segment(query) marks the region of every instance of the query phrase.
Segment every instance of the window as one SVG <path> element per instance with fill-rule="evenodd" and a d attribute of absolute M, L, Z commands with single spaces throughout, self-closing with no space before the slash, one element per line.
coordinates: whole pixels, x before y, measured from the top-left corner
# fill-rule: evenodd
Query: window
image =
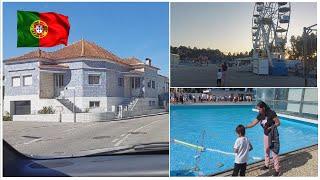
<path fill-rule="evenodd" d="M 92 108 L 100 107 L 100 101 L 90 101 L 89 103 L 89 107 Z"/>
<path fill-rule="evenodd" d="M 149 106 L 155 106 L 155 101 L 149 101 Z"/>
<path fill-rule="evenodd" d="M 12 77 L 12 85 L 13 87 L 17 87 L 20 86 L 20 77 L 18 76 L 14 77 Z"/>
<path fill-rule="evenodd" d="M 148 88 L 151 88 L 151 79 L 148 83 Z"/>
<path fill-rule="evenodd" d="M 135 86 L 136 90 L 138 88 L 140 88 L 140 78 L 139 77 L 135 77 Z"/>
<path fill-rule="evenodd" d="M 155 89 L 155 81 L 152 81 L 152 88 Z"/>
<path fill-rule="evenodd" d="M 89 75 L 89 79 L 88 77 L 89 81 L 89 84 L 92 85 L 96 85 L 100 84 L 100 75 Z"/>
<path fill-rule="evenodd" d="M 26 75 L 28 76 L 23 76 L 23 85 L 26 86 L 31 86 L 32 84 L 32 75 Z"/>
<path fill-rule="evenodd" d="M 64 85 L 64 75 L 62 74 L 56 74 L 55 77 L 55 86 L 59 88 L 63 87 Z"/>
<path fill-rule="evenodd" d="M 131 77 L 130 80 L 132 89 L 134 89 L 134 77 Z"/>
<path fill-rule="evenodd" d="M 135 89 L 140 88 L 140 82 L 141 84 L 140 77 L 131 77 L 131 85 L 132 89 Z"/>
<path fill-rule="evenodd" d="M 118 86 L 122 87 L 124 83 L 124 79 L 122 78 L 118 78 Z"/>

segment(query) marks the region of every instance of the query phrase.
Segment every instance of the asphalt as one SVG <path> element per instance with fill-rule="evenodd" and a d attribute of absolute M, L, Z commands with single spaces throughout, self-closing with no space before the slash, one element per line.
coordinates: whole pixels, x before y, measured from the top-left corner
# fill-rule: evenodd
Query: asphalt
<path fill-rule="evenodd" d="M 142 143 L 163 142 L 169 142 L 169 118 L 167 113 L 163 115 L 160 115 L 128 119 L 119 121 L 80 123 L 67 123 L 45 122 L 17 122 L 3 121 L 3 136 L 6 141 L 20 152 L 33 156 L 48 156 L 52 157 L 67 156 L 75 156 L 83 152 L 98 149 L 118 147 L 128 145 L 133 145 Z"/>
<path fill-rule="evenodd" d="M 304 78 L 296 76 L 289 74 L 289 76 L 278 76 L 258 75 L 251 72 L 239 72 L 233 67 L 229 67 L 227 73 L 227 81 L 224 87 L 304 87 Z M 172 66 L 170 74 L 171 78 L 170 77 L 172 87 L 216 87 L 217 70 L 217 66 L 214 64 L 210 64 L 207 66 L 198 66 L 186 65 Z M 316 79 L 309 79 L 309 86 L 316 86 Z"/>

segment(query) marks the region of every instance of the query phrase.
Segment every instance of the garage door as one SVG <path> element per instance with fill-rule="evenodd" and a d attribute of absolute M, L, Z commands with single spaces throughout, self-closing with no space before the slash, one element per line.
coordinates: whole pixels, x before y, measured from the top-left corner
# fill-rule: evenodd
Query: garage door
<path fill-rule="evenodd" d="M 31 112 L 31 108 L 30 103 L 31 105 L 30 101 L 14 101 L 14 113 L 15 115 L 19 115 L 30 114 Z"/>

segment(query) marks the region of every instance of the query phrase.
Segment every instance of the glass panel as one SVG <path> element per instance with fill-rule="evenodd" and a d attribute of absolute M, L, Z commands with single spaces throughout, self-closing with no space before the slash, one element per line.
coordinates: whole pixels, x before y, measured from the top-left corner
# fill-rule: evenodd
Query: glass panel
<path fill-rule="evenodd" d="M 302 89 L 295 89 L 291 88 L 290 90 L 289 88 L 288 98 L 289 102 L 290 100 L 293 101 L 301 101 Z"/>
<path fill-rule="evenodd" d="M 13 87 L 17 87 L 20 86 L 20 77 L 12 77 L 12 85 Z"/>
<path fill-rule="evenodd" d="M 304 101 L 308 101 L 317 102 L 318 98 L 318 89 L 316 88 L 311 88 L 309 89 L 305 89 L 304 100 Z"/>
<path fill-rule="evenodd" d="M 23 79 L 23 85 L 26 86 L 32 85 L 32 76 L 30 75 L 28 76 L 24 76 Z"/>
<path fill-rule="evenodd" d="M 100 84 L 100 76 L 98 75 L 89 75 L 89 84 Z"/>

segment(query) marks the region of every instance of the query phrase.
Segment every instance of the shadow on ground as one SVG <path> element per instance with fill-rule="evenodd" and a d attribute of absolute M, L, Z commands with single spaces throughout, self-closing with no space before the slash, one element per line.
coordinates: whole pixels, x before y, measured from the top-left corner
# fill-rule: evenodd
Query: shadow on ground
<path fill-rule="evenodd" d="M 291 157 L 280 162 L 281 168 L 280 176 L 285 173 L 292 170 L 292 169 L 297 168 L 304 165 L 305 164 L 311 159 L 312 159 L 312 155 L 308 152 L 300 152 Z M 274 169 L 269 170 L 271 171 L 261 172 L 263 173 L 257 176 L 272 176 L 274 172 Z"/>

